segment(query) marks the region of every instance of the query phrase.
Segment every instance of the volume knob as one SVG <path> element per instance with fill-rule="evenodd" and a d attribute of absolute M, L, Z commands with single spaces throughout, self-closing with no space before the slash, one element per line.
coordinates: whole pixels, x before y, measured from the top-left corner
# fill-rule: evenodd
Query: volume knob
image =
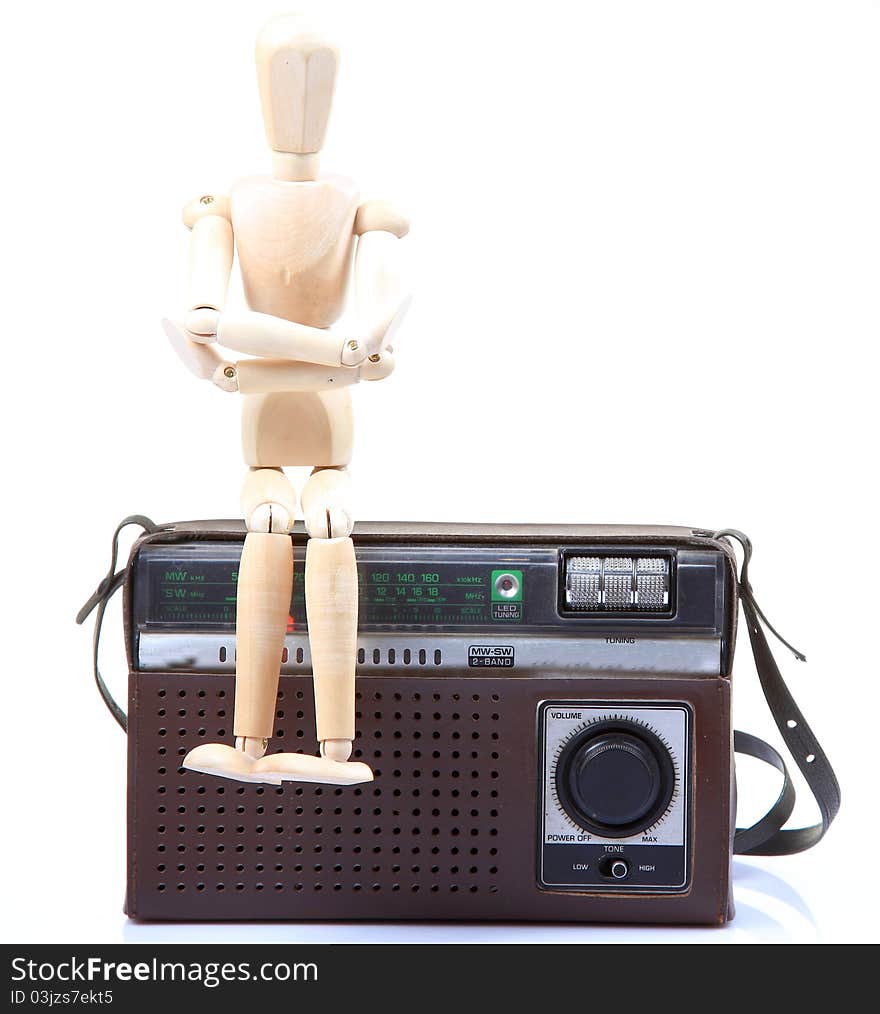
<path fill-rule="evenodd" d="M 633 722 L 615 719 L 597 722 L 587 727 L 565 746 L 557 762 L 556 781 L 558 798 L 566 813 L 581 827 L 603 837 L 625 837 L 636 834 L 655 823 L 667 809 L 674 789 L 674 766 L 667 749 L 655 734 Z"/>

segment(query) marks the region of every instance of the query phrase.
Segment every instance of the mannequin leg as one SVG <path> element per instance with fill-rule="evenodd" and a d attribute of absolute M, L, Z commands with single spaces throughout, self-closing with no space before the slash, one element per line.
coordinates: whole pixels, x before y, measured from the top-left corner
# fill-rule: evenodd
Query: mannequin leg
<path fill-rule="evenodd" d="M 354 738 L 355 686 L 358 586 L 354 549 L 350 535 L 353 525 L 349 508 L 350 478 L 343 469 L 321 469 L 314 472 L 303 492 L 303 509 L 309 537 L 306 553 L 305 592 L 316 709 L 316 725 L 321 757 L 317 758 L 294 754 L 271 754 L 254 763 L 254 773 L 267 773 L 283 779 L 316 781 L 334 784 L 351 784 L 372 780 L 372 772 L 365 763 L 348 761 Z"/>
<path fill-rule="evenodd" d="M 278 683 L 293 581 L 293 548 L 290 536 L 295 500 L 294 491 L 281 471 L 273 469 L 252 469 L 246 478 L 242 494 L 242 502 L 248 530 L 242 553 L 237 590 L 236 669 L 234 723 L 235 747 L 222 744 L 203 744 L 188 753 L 182 765 L 190 769 L 242 780 L 275 781 L 280 779 L 253 774 L 253 763 L 264 754 L 273 730 Z"/>
<path fill-rule="evenodd" d="M 293 581 L 293 561 L 292 542 L 288 534 L 253 532 L 247 534 L 242 554 L 237 591 L 236 660 L 236 681 L 233 731 L 237 741 L 244 740 L 243 749 L 255 758 L 264 754 L 267 740 L 272 737 L 278 683 Z"/>

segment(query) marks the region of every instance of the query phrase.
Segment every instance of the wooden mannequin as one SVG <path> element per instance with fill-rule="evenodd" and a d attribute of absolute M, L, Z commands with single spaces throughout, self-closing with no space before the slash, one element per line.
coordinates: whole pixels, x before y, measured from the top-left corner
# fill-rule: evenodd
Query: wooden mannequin
<path fill-rule="evenodd" d="M 185 768 L 241 780 L 279 783 L 286 779 L 346 785 L 373 780 L 369 766 L 349 760 L 353 742 L 357 612 L 357 573 L 351 536 L 350 481 L 346 470 L 352 447 L 351 383 L 385 378 L 393 369 L 393 335 L 408 305 L 401 297 L 396 260 L 398 240 L 408 233 L 408 221 L 382 201 L 359 202 L 355 185 L 342 177 L 319 174 L 318 164 L 333 95 L 339 54 L 297 15 L 272 19 L 257 37 L 256 60 L 265 127 L 273 158 L 273 176 L 243 178 L 228 197 L 204 194 L 184 208 L 184 223 L 191 229 L 188 308 L 182 324 L 164 321 L 166 333 L 185 364 L 198 376 L 243 396 L 243 451 L 249 469 L 241 494 L 247 529 L 238 579 L 234 744 L 203 744 L 190 751 L 182 762 Z M 278 681 L 293 581 L 292 527 L 297 496 L 281 468 L 299 465 L 315 466 L 302 492 L 302 507 L 308 535 L 305 587 L 320 756 L 266 752 L 273 730 Z M 354 254 L 358 333 L 329 331 L 344 308 Z M 227 310 L 224 303 L 236 245 L 249 311 Z M 258 358 L 234 362 L 222 358 L 217 344 Z"/>

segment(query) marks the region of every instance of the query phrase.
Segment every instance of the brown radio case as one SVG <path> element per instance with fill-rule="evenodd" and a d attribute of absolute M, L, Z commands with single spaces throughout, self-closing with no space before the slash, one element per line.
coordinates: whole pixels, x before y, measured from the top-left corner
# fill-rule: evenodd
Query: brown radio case
<path fill-rule="evenodd" d="M 360 524 L 354 531 L 355 543 L 444 540 L 454 533 L 456 543 L 510 541 L 612 545 L 616 542 L 721 548 L 729 563 L 728 671 L 719 677 L 671 674 L 595 675 L 549 670 L 540 676 L 490 675 L 481 670 L 433 671 L 430 662 L 406 670 L 358 669 L 356 758 L 369 762 L 376 781 L 351 788 L 289 783 L 281 787 L 231 782 L 181 769 L 179 761 L 196 740 L 229 740 L 235 678 L 228 674 L 138 672 L 133 658 L 131 628 L 131 565 L 123 589 L 129 666 L 127 915 L 139 920 L 491 920 L 721 924 L 732 918 L 731 869 L 734 803 L 730 670 L 735 633 L 737 582 L 731 544 L 702 530 L 673 527 Z M 538 769 L 536 715 L 540 701 L 570 697 L 600 701 L 661 700 L 686 702 L 693 712 L 691 875 L 685 891 L 674 894 L 580 893 L 539 889 L 537 873 Z M 315 749 L 311 683 L 308 677 L 281 675 L 272 750 Z M 140 539 L 131 552 L 133 560 L 143 542 L 244 539 L 244 527 L 236 521 L 173 524 Z"/>

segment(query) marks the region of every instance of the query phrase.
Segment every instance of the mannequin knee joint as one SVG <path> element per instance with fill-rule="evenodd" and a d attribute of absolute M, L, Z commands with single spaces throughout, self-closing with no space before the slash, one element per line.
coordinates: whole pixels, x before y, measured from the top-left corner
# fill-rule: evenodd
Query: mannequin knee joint
<path fill-rule="evenodd" d="M 245 519 L 248 532 L 287 534 L 291 531 L 293 520 L 289 512 L 283 505 L 273 502 L 267 502 L 256 506 Z"/>
<path fill-rule="evenodd" d="M 353 527 L 353 521 L 347 512 L 337 507 L 315 509 L 306 512 L 305 519 L 305 525 L 310 538 L 344 538 L 351 534 Z"/>

